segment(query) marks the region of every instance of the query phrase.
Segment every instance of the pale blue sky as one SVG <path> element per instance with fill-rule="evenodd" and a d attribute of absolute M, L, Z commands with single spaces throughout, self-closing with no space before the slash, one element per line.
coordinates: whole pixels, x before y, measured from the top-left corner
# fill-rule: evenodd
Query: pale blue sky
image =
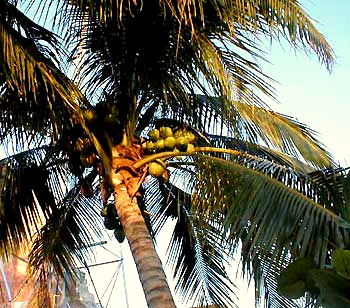
<path fill-rule="evenodd" d="M 346 137 L 350 136 L 350 120 L 349 122 L 350 109 L 348 89 L 350 66 L 350 42 L 349 38 L 350 28 L 350 19 L 348 13 L 350 9 L 350 1 L 343 0 L 329 1 L 300 1 L 312 17 L 318 21 L 318 28 L 326 37 L 335 51 L 336 61 L 333 72 L 329 74 L 323 65 L 322 67 L 315 57 L 307 57 L 301 53 L 296 53 L 287 46 L 283 51 L 277 43 L 273 43 L 268 58 L 272 64 L 264 64 L 265 72 L 281 83 L 277 87 L 278 97 L 281 103 L 279 106 L 271 105 L 274 110 L 293 116 L 313 129 L 320 133 L 320 139 L 332 152 L 342 166 L 350 165 L 350 140 Z"/>

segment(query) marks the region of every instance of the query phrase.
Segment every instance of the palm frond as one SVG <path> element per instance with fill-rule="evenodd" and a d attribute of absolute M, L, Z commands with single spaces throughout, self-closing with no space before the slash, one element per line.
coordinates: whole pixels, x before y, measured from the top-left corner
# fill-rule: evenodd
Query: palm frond
<path fill-rule="evenodd" d="M 307 195 L 322 204 L 329 209 L 346 220 L 350 222 L 350 210 L 348 206 L 350 199 L 350 188 L 349 183 L 350 179 L 349 174 L 349 168 L 345 168 L 337 167 L 339 168 L 334 168 L 319 170 L 313 172 L 308 174 L 308 183 L 310 190 L 314 191 L 314 196 L 311 196 L 305 192 Z"/>
<path fill-rule="evenodd" d="M 55 198 L 49 186 L 49 172 L 41 165 L 47 158 L 45 149 L 40 149 L 36 151 L 30 151 L 9 157 L 1 161 L 1 222 L 1 254 L 6 256 L 20 248 L 22 244 L 28 243 L 35 231 L 39 229 L 45 219 L 49 216 L 51 212 L 56 206 Z M 33 182 L 33 178 L 38 179 Z"/>
<path fill-rule="evenodd" d="M 99 218 L 96 209 L 92 208 L 90 202 L 77 201 L 79 191 L 76 187 L 65 199 L 59 208 L 49 216 L 50 217 L 38 233 L 29 256 L 29 264 L 33 271 L 40 269 L 43 265 L 48 264 L 52 265 L 55 271 L 62 277 L 66 274 L 74 276 L 74 269 L 76 265 L 75 257 L 83 264 L 83 262 L 89 254 L 88 248 L 88 244 L 92 243 L 92 232 L 98 230 L 96 224 L 90 224 Z"/>
<path fill-rule="evenodd" d="M 312 255 L 319 264 L 324 265 L 326 261 L 327 249 L 328 245 L 344 245 L 349 227 L 349 223 L 330 210 L 299 192 L 298 187 L 302 181 L 294 173 L 275 166 L 274 170 L 262 165 L 243 166 L 231 161 L 227 161 L 217 158 L 206 158 L 202 166 L 203 171 L 199 181 L 198 192 L 195 196 L 197 213 L 209 219 L 221 220 L 233 238 L 237 239 L 249 229 L 245 241 L 251 241 L 249 254 L 253 256 L 260 251 L 270 251 L 277 243 L 289 243 L 290 247 L 297 247 L 300 255 Z M 275 254 L 277 258 L 282 252 L 281 251 Z"/>
<path fill-rule="evenodd" d="M 224 247 L 217 245 L 219 241 L 218 234 L 215 226 L 205 225 L 200 225 L 198 220 L 192 217 L 190 210 L 191 200 L 191 195 L 172 184 L 154 180 L 148 183 L 145 187 L 145 203 L 151 214 L 151 221 L 155 231 L 158 233 L 164 226 L 168 219 L 176 220 L 175 226 L 172 235 L 167 252 L 168 256 L 167 260 L 167 264 L 173 271 L 173 278 L 176 282 L 175 290 L 182 300 L 188 302 L 193 302 L 199 305 L 217 304 L 231 307 L 235 306 L 234 301 L 235 296 L 233 291 L 234 285 L 229 279 L 226 273 L 225 265 L 227 261 L 227 255 Z M 182 176 L 188 178 L 186 174 L 186 168 L 175 171 L 177 175 L 172 172 L 172 177 L 176 182 Z M 186 189 L 190 189 L 190 185 L 187 185 Z"/>
<path fill-rule="evenodd" d="M 287 168 L 290 168 L 298 172 L 310 172 L 315 171 L 315 169 L 299 160 L 293 157 L 282 152 L 276 151 L 270 148 L 257 144 L 231 137 L 227 137 L 218 135 L 206 135 L 210 141 L 210 145 L 217 148 L 230 149 L 238 150 L 244 156 L 243 152 L 253 156 L 252 160 L 260 159 L 274 162 Z M 246 162 L 250 158 L 246 157 Z M 198 144 L 202 146 L 202 143 Z M 203 144 L 204 147 L 207 144 Z"/>
<path fill-rule="evenodd" d="M 280 271 L 286 267 L 291 261 L 291 256 L 286 249 L 286 253 L 282 255 L 280 259 L 276 260 L 272 260 L 270 256 L 266 255 L 262 257 L 258 256 L 251 261 L 251 274 L 254 278 L 254 282 L 257 290 L 256 299 L 260 304 L 263 298 L 263 304 L 266 307 L 282 308 L 285 307 L 296 308 L 305 307 L 308 303 L 303 303 L 303 301 L 308 299 L 304 298 L 301 300 L 291 300 L 281 295 L 277 292 L 277 280 L 280 274 Z M 273 250 L 271 254 L 273 257 Z"/>
<path fill-rule="evenodd" d="M 54 306 L 54 297 L 49 287 L 49 283 L 48 278 L 50 277 L 49 270 L 48 268 L 43 266 L 44 267 L 41 267 L 39 272 L 36 277 L 31 280 L 35 280 L 32 284 L 33 289 L 33 293 L 28 303 L 28 307 L 31 308 L 37 307 L 40 308 L 53 308 Z"/>
<path fill-rule="evenodd" d="M 58 70 L 56 66 L 59 62 L 57 56 L 60 52 L 58 39 L 55 35 L 32 21 L 22 13 L 12 4 L 4 0 L 4 6 L 0 18 L 1 63 L 2 63 L 1 72 L 2 92 L 6 88 L 17 93 L 19 100 L 23 104 L 28 100 L 37 103 L 43 104 L 43 100 L 52 110 L 56 102 L 57 96 L 61 100 L 63 108 L 66 108 L 72 112 L 77 110 L 78 106 L 84 100 L 74 84 Z"/>
<path fill-rule="evenodd" d="M 332 156 L 317 139 L 315 131 L 309 128 L 295 119 L 272 111 L 270 109 L 247 104 L 236 101 L 226 101 L 219 98 L 208 98 L 203 96 L 197 95 L 197 97 L 200 101 L 198 112 L 201 116 L 198 118 L 204 118 L 208 119 L 208 114 L 210 115 L 209 119 L 214 118 L 222 117 L 219 121 L 229 130 L 229 134 L 237 139 L 246 140 L 252 143 L 264 145 L 275 150 L 306 161 L 315 166 L 324 167 L 329 167 L 333 162 Z M 214 125 L 213 120 L 207 120 L 208 125 Z M 211 109 L 211 113 L 207 112 Z"/>
<path fill-rule="evenodd" d="M 189 24 L 195 33 L 198 25 L 194 21 L 199 20 L 204 23 L 211 18 L 226 24 L 228 30 L 234 35 L 236 28 L 251 31 L 261 32 L 274 38 L 280 35 L 293 45 L 301 44 L 304 47 L 310 48 L 327 68 L 331 68 L 333 61 L 333 51 L 321 33 L 317 30 L 308 14 L 303 10 L 298 2 L 293 0 L 289 1 L 276 0 L 268 1 L 255 1 L 239 0 L 221 3 L 223 1 L 215 0 L 206 2 L 201 0 L 183 0 L 175 3 L 167 1 L 162 1 L 162 5 L 169 6 L 172 13 L 176 16 L 180 23 Z"/>
<path fill-rule="evenodd" d="M 318 170 L 311 173 L 299 173 L 269 161 L 234 159 L 229 161 L 219 158 L 207 157 L 199 159 L 197 167 L 199 171 L 198 183 L 193 198 L 193 212 L 205 223 L 217 223 L 222 226 L 217 232 L 222 233 L 222 243 L 229 241 L 231 246 L 230 250 L 235 251 L 241 245 L 241 251 L 243 271 L 256 281 L 256 285 L 261 291 L 256 295 L 263 297 L 268 307 L 301 307 L 314 301 L 306 296 L 299 302 L 291 301 L 278 295 L 276 287 L 279 273 L 296 256 L 311 256 L 321 267 L 330 263 L 330 252 L 338 247 L 349 247 L 349 239 L 350 223 L 348 219 L 347 202 L 349 186 L 347 171 L 343 169 Z"/>
<path fill-rule="evenodd" d="M 301 46 L 309 48 L 316 54 L 320 61 L 330 68 L 333 62 L 333 51 L 321 33 L 317 30 L 308 14 L 303 10 L 298 1 L 291 0 L 287 1 L 277 0 L 265 1 L 236 0 L 231 2 L 215 0 L 208 1 L 198 0 L 184 0 L 172 2 L 163 0 L 158 3 L 167 15 L 176 19 L 178 24 L 179 36 L 183 32 L 186 26 L 190 29 L 194 36 L 199 33 L 203 24 L 207 25 L 214 22 L 223 26 L 234 36 L 236 29 L 248 31 L 246 30 L 261 32 L 274 38 L 280 35 L 293 45 L 301 44 Z M 150 4 L 139 1 L 123 1 L 119 0 L 113 1 L 87 1 L 74 1 L 74 4 L 92 15 L 97 13 L 98 19 L 102 24 L 112 19 L 116 19 L 121 26 L 126 15 L 136 15 L 140 10 L 144 10 Z"/>

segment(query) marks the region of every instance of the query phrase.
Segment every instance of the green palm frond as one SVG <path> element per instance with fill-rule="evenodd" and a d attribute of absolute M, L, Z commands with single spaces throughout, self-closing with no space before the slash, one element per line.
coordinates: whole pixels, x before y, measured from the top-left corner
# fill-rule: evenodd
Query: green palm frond
<path fill-rule="evenodd" d="M 70 115 L 63 102 L 57 97 L 54 101 L 54 105 L 37 103 L 32 95 L 28 95 L 25 100 L 24 97 L 19 95 L 17 91 L 9 88 L 5 88 L 0 95 L 0 140 L 4 148 L 19 147 L 15 152 L 20 152 L 22 146 L 22 149 L 39 147 L 50 142 L 55 143 L 65 130 L 66 131 L 74 125 L 69 119 Z M 44 102 L 48 93 L 39 91 L 36 94 L 36 99 Z"/>
<path fill-rule="evenodd" d="M 75 180 L 68 169 L 66 158 L 61 156 L 54 148 L 46 147 L 25 151 L 6 158 L 1 161 L 1 201 L 0 205 L 1 229 L 1 256 L 7 256 L 20 248 L 22 244 L 25 245 L 29 243 L 33 236 L 50 217 L 55 213 L 59 213 L 59 204 L 65 199 L 71 188 L 70 187 Z M 84 211 L 82 206 L 79 213 L 83 215 Z M 101 202 L 95 200 L 95 206 Z M 99 189 L 96 182 L 95 190 Z M 91 213 L 89 217 L 94 217 Z M 96 224 L 91 224 L 92 228 Z"/>
<path fill-rule="evenodd" d="M 237 104 L 237 110 L 239 115 L 245 123 L 245 128 L 249 136 L 253 136 L 255 135 L 258 140 L 261 138 L 262 142 L 278 150 L 307 161 L 321 167 L 329 167 L 333 159 L 329 153 L 325 150 L 323 145 L 316 139 L 315 132 L 303 124 L 292 118 L 272 111 L 264 108 L 249 106 L 245 104 Z"/>
<path fill-rule="evenodd" d="M 290 301 L 277 293 L 277 281 L 280 271 L 285 267 L 296 257 L 308 255 L 315 259 L 321 267 L 330 263 L 330 252 L 338 247 L 346 247 L 350 245 L 349 236 L 348 203 L 349 179 L 347 170 L 341 168 L 315 171 L 309 174 L 297 172 L 279 165 L 273 162 L 235 158 L 231 161 L 210 157 L 205 157 L 198 160 L 199 177 L 196 190 L 193 196 L 193 211 L 206 223 L 218 223 L 222 227 L 217 231 L 222 233 L 223 244 L 228 240 L 231 246 L 230 250 L 234 251 L 241 247 L 241 258 L 244 273 L 253 278 L 260 291 L 255 296 L 263 298 L 267 307 L 303 307 L 307 304 L 313 305 L 313 298 L 305 297 L 298 301 Z"/>
<path fill-rule="evenodd" d="M 338 215 L 344 218 L 345 220 L 350 221 L 350 210 L 349 206 L 350 198 L 350 188 L 349 184 L 350 180 L 349 173 L 349 168 L 343 168 L 339 167 L 334 169 L 326 169 L 315 171 L 309 174 L 308 175 L 308 184 L 311 189 L 315 192 L 314 195 L 309 197 L 317 198 L 318 202 L 322 203 L 327 208 L 331 210 Z"/>
<path fill-rule="evenodd" d="M 83 264 L 85 259 L 89 256 L 88 244 L 92 243 L 94 238 L 93 234 L 97 235 L 100 231 L 97 226 L 96 221 L 100 218 L 96 209 L 91 202 L 85 202 L 79 199 L 79 186 L 70 192 L 56 211 L 51 214 L 49 218 L 39 232 L 33 244 L 33 247 L 29 256 L 29 264 L 33 271 L 40 268 L 43 265 L 48 264 L 52 265 L 55 271 L 62 277 L 66 273 L 75 276 L 73 271 L 76 266 L 75 258 Z"/>
<path fill-rule="evenodd" d="M 304 298 L 300 300 L 291 300 L 281 295 L 277 292 L 277 280 L 280 274 L 280 271 L 288 265 L 291 261 L 291 257 L 286 250 L 286 254 L 282 255 L 279 260 L 271 260 L 270 256 L 266 256 L 266 255 L 262 258 L 258 256 L 251 262 L 251 274 L 254 278 L 254 282 L 256 287 L 256 298 L 258 302 L 262 304 L 260 299 L 263 299 L 263 303 L 266 307 L 293 308 L 299 308 L 304 307 L 309 304 L 311 299 Z M 273 250 L 271 254 L 273 257 Z"/>
<path fill-rule="evenodd" d="M 79 195 L 79 184 L 77 184 L 66 196 L 60 203 L 58 208 L 53 212 L 35 236 L 31 248 L 28 258 L 29 258 L 28 272 L 31 278 L 34 282 L 34 298 L 32 299 L 37 305 L 39 304 L 45 307 L 45 300 L 48 295 L 52 296 L 52 290 L 48 289 L 49 283 L 55 275 L 57 282 L 63 281 L 68 292 L 68 296 L 76 294 L 70 288 L 75 285 L 75 281 L 78 279 L 76 270 L 78 266 L 85 266 L 90 259 L 94 258 L 94 256 L 89 248 L 89 244 L 93 244 L 96 239 L 101 237 L 102 224 L 96 223 L 100 218 L 98 212 L 101 203 L 94 199 L 88 201 L 83 197 Z"/>
<path fill-rule="evenodd" d="M 315 170 L 315 169 L 291 156 L 281 152 L 273 150 L 270 148 L 257 144 L 230 137 L 226 137 L 217 135 L 207 135 L 207 137 L 210 141 L 210 145 L 217 148 L 230 149 L 237 150 L 242 153 L 246 153 L 253 156 L 253 161 L 259 158 L 266 161 L 274 162 L 287 168 L 290 168 L 296 171 L 303 172 L 311 172 Z M 203 144 L 204 147 L 207 144 Z M 248 158 L 246 156 L 246 161 Z"/>
<path fill-rule="evenodd" d="M 301 46 L 309 48 L 317 55 L 321 62 L 330 68 L 333 62 L 333 51 L 321 33 L 317 30 L 308 14 L 303 10 L 298 2 L 293 0 L 289 1 L 276 0 L 266 1 L 260 1 L 240 0 L 223 2 L 218 0 L 207 1 L 199 0 L 184 0 L 174 2 L 162 1 L 162 4 L 169 7 L 180 23 L 189 24 L 195 33 L 197 29 L 196 19 L 204 22 L 214 20 L 219 21 L 226 25 L 228 31 L 234 34 L 236 29 L 254 32 L 261 32 L 274 38 L 282 36 L 293 45 L 301 44 Z"/>
<path fill-rule="evenodd" d="M 208 98 L 204 96 L 196 95 L 200 102 L 197 112 L 201 115 L 198 119 L 206 118 L 207 125 L 213 126 L 215 118 L 222 117 L 220 120 L 227 128 L 233 137 L 250 142 L 267 146 L 275 150 L 306 161 L 316 166 L 323 167 L 327 167 L 334 163 L 331 155 L 317 139 L 315 131 L 309 128 L 295 119 L 272 111 L 270 109 L 247 104 L 237 101 L 227 101 L 217 98 Z"/>
<path fill-rule="evenodd" d="M 2 85 L 2 90 L 7 87 L 10 90 L 16 92 L 23 105 L 27 100 L 46 105 L 52 109 L 56 102 L 57 96 L 62 103 L 62 108 L 66 108 L 72 112 L 77 110 L 77 106 L 84 100 L 74 84 L 69 81 L 57 68 L 55 64 L 58 64 L 57 55 L 60 52 L 58 39 L 52 33 L 33 22 L 22 13 L 13 5 L 7 1 L 3 1 L 3 9 L 0 15 L 0 34 L 1 50 L 0 59 L 2 64 L 0 72 Z"/>
<path fill-rule="evenodd" d="M 301 44 L 301 46 L 311 49 L 324 64 L 329 68 L 333 65 L 333 51 L 321 33 L 317 30 L 308 14 L 304 11 L 298 2 L 293 0 L 288 1 L 276 0 L 266 1 L 268 0 L 258 1 L 245 0 L 225 1 L 213 0 L 209 1 L 195 0 L 165 1 L 163 0 L 158 3 L 164 12 L 169 16 L 177 20 L 179 36 L 189 28 L 194 38 L 202 29 L 202 25 L 209 26 L 214 23 L 219 24 L 234 36 L 237 31 L 244 29 L 244 31 L 259 32 L 274 38 L 281 36 L 293 45 Z M 140 10 L 144 10 L 149 4 L 142 1 L 123 1 L 119 0 L 113 1 L 87 1 L 69 1 L 92 15 L 97 14 L 99 22 L 105 23 L 112 19 L 117 20 L 118 24 L 122 26 L 125 16 L 130 15 L 135 16 Z"/>
<path fill-rule="evenodd" d="M 194 302 L 199 305 L 206 305 L 214 303 L 222 305 L 235 306 L 234 284 L 228 278 L 225 267 L 228 256 L 225 251 L 225 247 L 218 245 L 220 239 L 215 226 L 205 225 L 200 225 L 198 220 L 190 213 L 191 201 L 191 195 L 178 188 L 173 184 L 152 180 L 145 187 L 145 203 L 151 214 L 151 221 L 156 233 L 161 231 L 168 219 L 176 220 L 176 222 L 167 251 L 167 264 L 173 271 L 173 278 L 176 282 L 175 291 L 183 301 L 190 302 Z M 172 171 L 172 178 L 180 183 L 181 176 L 186 177 L 189 184 L 188 177 L 185 169 L 179 169 L 176 176 Z M 187 185 L 187 190 L 191 186 Z"/>
<path fill-rule="evenodd" d="M 274 173 L 264 167 L 260 170 L 251 164 L 248 168 L 231 161 L 227 161 L 217 158 L 207 158 L 203 162 L 201 175 L 199 181 L 198 192 L 195 196 L 197 213 L 207 219 L 221 221 L 234 239 L 240 238 L 243 233 L 249 230 L 243 243 L 251 241 L 249 255 L 253 256 L 260 251 L 270 251 L 274 245 L 281 245 L 278 243 L 289 243 L 290 247 L 297 247 L 300 255 L 312 255 L 319 264 L 325 264 L 328 245 L 344 245 L 349 227 L 349 223 L 333 212 L 304 195 L 298 191 L 298 186 L 301 180 L 294 174 L 277 167 Z M 277 257 L 283 252 L 275 249 Z M 278 180 L 274 178 L 278 175 Z"/>
<path fill-rule="evenodd" d="M 1 161 L 1 240 L 1 255 L 6 256 L 20 248 L 22 244 L 28 243 L 35 231 L 39 229 L 44 219 L 48 218 L 50 214 L 56 206 L 55 198 L 52 190 L 49 184 L 50 178 L 49 172 L 41 165 L 47 163 L 47 159 L 52 153 L 46 152 L 45 149 L 39 149 L 26 152 L 9 157 Z M 33 178 L 38 179 L 33 182 Z"/>

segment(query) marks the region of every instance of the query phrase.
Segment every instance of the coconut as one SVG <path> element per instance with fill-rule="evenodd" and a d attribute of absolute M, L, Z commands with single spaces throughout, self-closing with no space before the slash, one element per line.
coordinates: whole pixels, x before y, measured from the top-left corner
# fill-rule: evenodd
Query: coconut
<path fill-rule="evenodd" d="M 117 228 L 118 226 L 118 220 L 116 218 L 106 217 L 104 221 L 104 225 L 106 229 L 111 230 L 113 230 Z"/>
<path fill-rule="evenodd" d="M 149 166 L 148 170 L 149 174 L 155 177 L 161 177 L 163 173 L 164 173 L 166 169 L 161 163 L 154 161 L 149 164 Z"/>
<path fill-rule="evenodd" d="M 155 143 L 151 141 L 147 143 L 146 148 L 146 150 L 145 148 L 147 154 L 151 154 L 154 153 L 154 152 L 156 148 L 156 143 Z"/>
<path fill-rule="evenodd" d="M 174 135 L 175 137 L 176 138 L 182 136 L 184 136 L 183 131 L 183 129 L 177 129 Z"/>
<path fill-rule="evenodd" d="M 187 139 L 189 143 L 194 143 L 196 138 L 196 136 L 191 132 L 187 132 L 185 135 L 185 136 Z"/>
<path fill-rule="evenodd" d="M 158 129 L 155 129 L 151 130 L 148 134 L 149 138 L 150 136 L 151 141 L 155 142 L 158 141 L 159 137 L 160 137 L 160 133 Z"/>
<path fill-rule="evenodd" d="M 176 147 L 182 152 L 186 152 L 188 146 L 188 142 L 187 138 L 186 138 L 182 136 L 176 138 Z"/>
<path fill-rule="evenodd" d="M 160 127 L 159 132 L 160 133 L 160 137 L 164 138 L 165 140 L 165 138 L 173 136 L 173 132 L 171 128 L 169 127 L 162 126 L 164 127 Z"/>
<path fill-rule="evenodd" d="M 176 144 L 176 139 L 173 136 L 165 138 L 164 142 L 166 150 L 172 151 L 175 148 Z"/>
<path fill-rule="evenodd" d="M 83 116 L 87 124 L 91 124 L 92 123 L 97 119 L 97 115 L 94 109 L 92 108 L 88 108 L 90 109 L 85 110 L 83 114 Z"/>
<path fill-rule="evenodd" d="M 105 127 L 108 132 L 109 133 L 113 133 L 113 131 L 118 129 L 120 126 L 120 122 L 116 115 L 114 113 L 110 113 L 106 115 L 105 116 L 103 122 Z"/>
<path fill-rule="evenodd" d="M 121 243 L 123 242 L 125 238 L 125 234 L 122 226 L 120 224 L 114 231 L 114 235 L 118 242 Z"/>
<path fill-rule="evenodd" d="M 164 151 L 165 145 L 164 139 L 159 139 L 156 144 L 156 150 L 157 152 L 161 152 Z"/>

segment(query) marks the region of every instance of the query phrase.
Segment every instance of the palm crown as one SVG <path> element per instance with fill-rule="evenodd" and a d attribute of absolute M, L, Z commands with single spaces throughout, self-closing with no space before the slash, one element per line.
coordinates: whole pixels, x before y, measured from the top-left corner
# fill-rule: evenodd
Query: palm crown
<path fill-rule="evenodd" d="M 67 270 L 74 277 L 74 255 L 81 261 L 89 255 L 87 246 L 94 233 L 100 233 L 94 222 L 102 219 L 98 213 L 103 206 L 106 227 L 120 231 L 115 235 L 122 241 L 124 232 L 130 244 L 149 306 L 154 307 L 173 307 L 172 299 L 153 246 L 151 237 L 159 233 L 169 217 L 176 220 L 169 248 L 169 262 L 173 269 L 177 292 L 185 299 L 194 298 L 199 305 L 234 305 L 233 286 L 227 275 L 224 264 L 240 246 L 245 271 L 265 290 L 266 299 L 270 305 L 294 306 L 293 302 L 277 294 L 275 284 L 280 270 L 296 257 L 311 256 L 320 267 L 330 263 L 330 251 L 347 245 L 349 213 L 347 207 L 347 173 L 342 169 L 335 169 L 330 155 L 308 127 L 287 116 L 271 111 L 260 95 L 274 96 L 273 81 L 261 71 L 255 59 L 263 57 L 257 43 L 260 35 L 287 39 L 293 46 L 311 49 L 330 70 L 334 59 L 331 48 L 296 1 L 101 1 L 73 1 L 58 2 L 55 16 L 60 32 L 72 51 L 69 59 L 78 66 L 74 84 L 58 68 L 61 63 L 57 57 L 62 51 L 57 37 L 24 16 L 12 2 L 4 1 L 5 13 L 0 13 L 2 51 L 1 88 L 1 140 L 4 145 L 15 145 L 15 152 L 1 162 L 1 251 L 4 256 L 18 250 L 25 241 L 31 243 L 29 258 L 33 276 L 44 282 L 48 263 L 61 275 Z M 170 128 L 172 134 L 192 133 L 191 152 L 181 146 L 151 149 L 147 132 L 165 127 Z M 161 166 L 159 174 L 153 173 L 150 166 L 154 162 Z M 152 277 L 163 282 L 161 286 L 153 281 Z M 36 229 L 34 241 L 30 241 L 33 235 L 32 228 Z M 139 242 L 146 250 L 140 252 Z M 34 174 L 39 181 L 32 182 Z"/>

